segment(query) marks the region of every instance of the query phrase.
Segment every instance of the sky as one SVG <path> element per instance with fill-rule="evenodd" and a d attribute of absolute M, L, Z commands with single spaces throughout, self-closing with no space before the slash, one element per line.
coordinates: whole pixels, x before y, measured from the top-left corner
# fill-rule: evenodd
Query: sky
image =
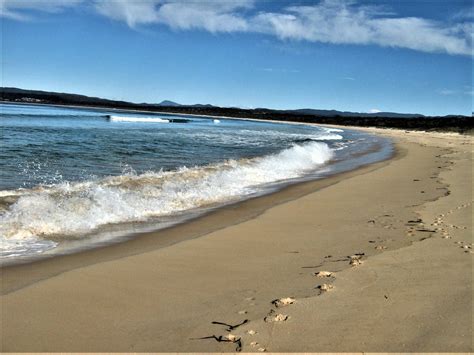
<path fill-rule="evenodd" d="M 471 114 L 473 95 L 473 10 L 471 0 L 402 0 L 396 1 L 338 0 L 305 1 L 235 0 L 211 1 L 179 0 L 0 0 L 2 86 L 73 93 L 136 102 L 157 103 L 165 99 L 185 104 L 197 103 L 248 108 L 264 107 L 278 109 L 310 108 L 360 112 L 390 111 L 431 115 Z"/>

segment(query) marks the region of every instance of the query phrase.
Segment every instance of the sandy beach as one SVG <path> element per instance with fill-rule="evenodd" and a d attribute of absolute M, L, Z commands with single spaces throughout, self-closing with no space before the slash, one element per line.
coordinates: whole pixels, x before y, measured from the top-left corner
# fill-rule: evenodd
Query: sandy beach
<path fill-rule="evenodd" d="M 454 134 L 372 129 L 363 130 L 393 138 L 397 152 L 393 159 L 329 178 L 295 185 L 277 193 L 223 208 L 191 222 L 166 230 L 147 234 L 121 244 L 2 269 L 1 323 L 3 352 L 232 352 L 239 350 L 246 352 L 472 352 L 472 257 L 472 137 Z"/>

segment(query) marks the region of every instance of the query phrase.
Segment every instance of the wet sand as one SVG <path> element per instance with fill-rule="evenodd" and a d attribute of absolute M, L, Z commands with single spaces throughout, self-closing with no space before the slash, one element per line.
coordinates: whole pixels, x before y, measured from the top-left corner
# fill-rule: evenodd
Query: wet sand
<path fill-rule="evenodd" d="M 2 269 L 2 351 L 123 352 L 234 351 L 241 345 L 243 351 L 365 351 L 472 351 L 472 137 L 460 135 L 372 129 L 395 139 L 398 153 L 394 159 L 321 181 L 297 185 L 275 194 L 237 204 L 172 229 L 145 235 L 128 242 L 82 253 Z M 317 277 L 319 271 L 330 271 L 332 276 Z M 236 325 L 246 323 L 234 328 L 213 322 Z"/>

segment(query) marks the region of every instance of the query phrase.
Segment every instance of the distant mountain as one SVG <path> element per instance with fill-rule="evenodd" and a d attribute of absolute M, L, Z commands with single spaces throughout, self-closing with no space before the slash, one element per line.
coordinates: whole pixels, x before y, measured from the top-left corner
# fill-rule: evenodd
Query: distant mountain
<path fill-rule="evenodd" d="M 156 105 L 159 106 L 167 106 L 169 107 L 184 106 L 180 104 L 172 101 L 166 100 L 163 101 Z"/>
<path fill-rule="evenodd" d="M 209 108 L 216 107 L 216 106 L 209 104 L 196 104 L 192 105 L 189 106 L 193 107 L 204 108 Z"/>
<path fill-rule="evenodd" d="M 209 104 L 199 104 L 185 105 L 177 103 L 172 101 L 166 100 L 163 101 L 156 105 L 158 106 L 175 107 L 181 107 L 179 106 L 188 107 L 199 107 L 204 108 L 209 107 L 214 107 L 213 105 Z"/>
<path fill-rule="evenodd" d="M 124 101 L 99 98 L 76 94 L 51 92 L 36 90 L 30 90 L 8 87 L 0 87 L 1 100 L 6 100 L 19 102 L 38 103 L 66 104 L 71 105 L 83 105 L 113 107 L 132 107 L 136 108 L 155 107 L 157 106 L 162 107 L 214 107 L 208 104 L 184 105 L 169 100 L 165 100 L 157 104 L 141 103 L 133 103 Z"/>
<path fill-rule="evenodd" d="M 185 105 L 169 100 L 164 100 L 157 104 L 141 103 L 133 103 L 129 102 L 112 100 L 75 94 L 50 92 L 35 90 L 27 90 L 16 88 L 6 87 L 2 87 L 0 91 L 2 98 L 18 102 L 41 103 L 40 102 L 62 104 L 99 106 L 125 108 L 133 108 L 170 107 L 176 107 L 213 108 L 217 107 L 210 104 L 201 104 Z M 257 108 L 253 111 L 264 112 L 284 112 L 292 114 L 315 115 L 321 117 L 374 117 L 407 118 L 425 117 L 420 114 L 406 114 L 389 112 L 367 113 L 361 113 L 344 111 L 312 109 L 308 108 L 302 109 L 280 111 L 263 108 Z M 238 108 L 230 108 L 233 109 L 242 110 Z"/>
<path fill-rule="evenodd" d="M 371 127 L 443 131 L 472 132 L 473 128 L 473 116 L 454 115 L 442 116 L 426 116 L 419 114 L 405 114 L 389 112 L 361 113 L 332 110 L 305 109 L 289 110 L 276 110 L 264 108 L 248 109 L 233 107 L 220 107 L 207 104 L 183 105 L 172 101 L 166 100 L 156 104 L 125 102 L 81 95 L 4 87 L 0 87 L 0 100 L 8 102 L 80 106 L 129 110 L 139 110 L 151 112 L 181 114 L 185 115 L 189 114 L 205 116 L 244 118 L 308 123 Z"/>
<path fill-rule="evenodd" d="M 387 112 L 365 113 L 343 111 L 331 110 L 304 109 L 298 109 L 296 110 L 287 110 L 287 112 L 300 113 L 305 114 L 322 116 L 327 117 L 341 116 L 342 117 L 375 117 L 373 116 L 396 118 L 407 118 L 426 117 L 421 114 L 410 114 Z"/>

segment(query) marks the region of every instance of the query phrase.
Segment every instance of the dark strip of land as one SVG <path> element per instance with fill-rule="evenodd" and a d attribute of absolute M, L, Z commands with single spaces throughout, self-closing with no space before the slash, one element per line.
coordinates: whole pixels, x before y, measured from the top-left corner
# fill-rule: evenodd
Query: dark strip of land
<path fill-rule="evenodd" d="M 0 91 L 0 100 L 5 102 L 22 103 L 33 103 L 57 105 L 68 105 L 131 110 L 140 110 L 152 112 L 164 112 L 168 113 L 202 115 L 223 117 L 248 118 L 266 120 L 275 120 L 293 122 L 342 125 L 418 130 L 435 131 L 446 131 L 464 133 L 471 133 L 473 129 L 473 121 L 472 116 L 455 115 L 441 116 L 426 116 L 418 114 L 402 114 L 387 112 L 373 114 L 346 112 L 331 110 L 302 109 L 298 110 L 276 110 L 263 108 L 249 109 L 230 107 L 220 107 L 209 105 L 180 105 L 168 101 L 160 104 L 135 103 L 111 100 L 74 94 L 41 91 L 2 87 Z"/>

